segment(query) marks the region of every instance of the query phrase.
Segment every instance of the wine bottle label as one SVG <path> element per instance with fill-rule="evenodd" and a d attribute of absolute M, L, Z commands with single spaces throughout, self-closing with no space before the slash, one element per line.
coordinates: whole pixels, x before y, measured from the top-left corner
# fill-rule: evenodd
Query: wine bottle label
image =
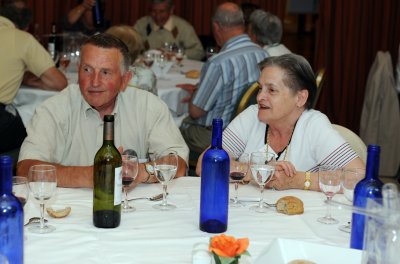
<path fill-rule="evenodd" d="M 115 182 L 114 191 L 114 205 L 119 205 L 121 204 L 122 192 L 122 167 L 118 167 L 116 168 L 115 169 L 115 177 L 114 184 Z"/>

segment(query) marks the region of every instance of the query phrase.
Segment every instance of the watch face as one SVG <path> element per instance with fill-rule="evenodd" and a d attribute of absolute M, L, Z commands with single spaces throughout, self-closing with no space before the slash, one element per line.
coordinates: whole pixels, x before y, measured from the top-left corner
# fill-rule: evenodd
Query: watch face
<path fill-rule="evenodd" d="M 310 181 L 307 181 L 304 183 L 305 187 L 308 187 L 306 188 L 310 187 L 311 183 Z"/>
<path fill-rule="evenodd" d="M 146 164 L 146 169 L 148 173 L 153 174 L 154 174 L 154 168 L 151 164 L 147 163 Z"/>

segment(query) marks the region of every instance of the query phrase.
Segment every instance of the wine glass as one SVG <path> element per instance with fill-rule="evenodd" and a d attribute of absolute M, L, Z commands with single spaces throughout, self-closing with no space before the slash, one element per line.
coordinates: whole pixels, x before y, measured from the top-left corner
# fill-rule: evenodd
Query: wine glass
<path fill-rule="evenodd" d="M 127 212 L 131 212 L 135 211 L 135 207 L 130 205 L 129 206 L 128 195 L 128 189 L 130 185 L 135 179 L 137 177 L 138 171 L 138 160 L 137 156 L 129 155 L 122 155 L 122 171 L 121 169 L 122 177 L 122 183 L 125 196 L 125 198 L 122 204 L 122 211 L 126 213 Z"/>
<path fill-rule="evenodd" d="M 206 54 L 207 60 L 215 54 L 217 53 L 217 48 L 214 46 L 208 46 L 206 49 Z"/>
<path fill-rule="evenodd" d="M 182 47 L 178 47 L 176 50 L 175 54 L 175 58 L 177 62 L 177 64 L 178 66 L 183 67 L 182 63 L 181 63 L 184 57 L 184 48 Z"/>
<path fill-rule="evenodd" d="M 243 180 L 245 177 L 249 169 L 249 156 L 251 156 L 247 153 L 231 153 L 230 172 L 230 179 L 234 182 L 235 192 L 235 196 L 233 200 L 231 200 L 230 206 L 233 207 L 241 207 L 244 205 L 238 201 L 238 188 L 239 182 Z"/>
<path fill-rule="evenodd" d="M 163 152 L 159 155 L 155 155 L 155 160 L 153 160 L 154 169 L 155 175 L 160 183 L 162 184 L 163 188 L 163 199 L 161 203 L 153 206 L 153 208 L 160 210 L 171 210 L 176 208 L 176 206 L 167 202 L 167 190 L 168 184 L 175 176 L 177 171 L 178 163 L 178 157 L 176 151 L 168 150 Z"/>
<path fill-rule="evenodd" d="M 352 203 L 353 201 L 354 190 L 357 183 L 365 177 L 365 169 L 361 168 L 353 168 L 351 169 L 343 169 L 341 184 L 343 191 L 343 193 L 347 200 Z M 351 232 L 351 223 L 350 220 L 347 224 L 339 226 L 339 230 L 349 233 Z"/>
<path fill-rule="evenodd" d="M 157 64 L 160 69 L 160 79 L 165 79 L 164 74 L 165 76 L 164 69 L 166 66 L 166 58 L 164 54 L 159 54 L 157 57 Z"/>
<path fill-rule="evenodd" d="M 143 58 L 143 62 L 149 69 L 153 65 L 154 59 L 154 54 L 150 52 L 146 52 L 142 55 L 144 56 Z"/>
<path fill-rule="evenodd" d="M 53 232 L 55 229 L 55 227 L 50 225 L 45 224 L 44 219 L 44 215 L 45 203 L 55 194 L 57 185 L 56 168 L 52 165 L 46 165 L 42 164 L 40 165 L 34 165 L 30 167 L 29 172 L 29 188 L 31 191 L 34 198 L 39 201 L 40 205 L 40 211 L 41 215 L 40 220 L 40 225 L 31 226 L 28 230 L 34 233 L 40 233 L 40 234 Z"/>
<path fill-rule="evenodd" d="M 59 62 L 62 72 L 65 74 L 68 67 L 70 63 L 71 57 L 70 53 L 68 52 L 61 52 L 59 56 Z"/>
<path fill-rule="evenodd" d="M 319 186 L 321 191 L 325 194 L 328 201 L 332 200 L 333 196 L 340 191 L 341 185 L 341 179 L 342 169 L 336 166 L 324 165 L 318 166 L 318 170 Z M 335 224 L 339 221 L 331 216 L 330 206 L 328 202 L 327 207 L 326 216 L 316 219 L 320 222 L 326 224 Z"/>
<path fill-rule="evenodd" d="M 250 158 L 250 166 L 253 179 L 259 184 L 260 190 L 260 197 L 259 204 L 249 208 L 252 210 L 260 213 L 264 213 L 268 211 L 268 207 L 265 206 L 263 202 L 263 193 L 265 186 L 271 178 L 275 171 L 275 154 L 270 152 L 252 152 Z"/>
<path fill-rule="evenodd" d="M 28 200 L 29 196 L 29 191 L 28 180 L 26 177 L 18 176 L 13 176 L 12 179 L 12 191 L 14 195 L 18 198 L 22 205 L 24 207 Z"/>

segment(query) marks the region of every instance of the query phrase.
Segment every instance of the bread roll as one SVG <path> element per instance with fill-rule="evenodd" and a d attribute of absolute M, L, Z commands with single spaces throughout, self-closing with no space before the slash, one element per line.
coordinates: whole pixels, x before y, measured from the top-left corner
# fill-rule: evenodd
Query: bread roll
<path fill-rule="evenodd" d="M 277 201 L 276 206 L 277 211 L 281 213 L 289 215 L 302 214 L 304 211 L 303 203 L 299 198 L 292 196 L 284 196 Z"/>
<path fill-rule="evenodd" d="M 57 218 L 61 218 L 65 217 L 69 215 L 71 211 L 71 207 L 67 207 L 63 209 L 56 210 L 50 207 L 46 208 L 47 213 L 52 217 Z"/>
<path fill-rule="evenodd" d="M 193 70 L 186 72 L 185 76 L 187 77 L 185 78 L 189 78 L 196 79 L 200 77 L 200 72 L 196 70 Z"/>

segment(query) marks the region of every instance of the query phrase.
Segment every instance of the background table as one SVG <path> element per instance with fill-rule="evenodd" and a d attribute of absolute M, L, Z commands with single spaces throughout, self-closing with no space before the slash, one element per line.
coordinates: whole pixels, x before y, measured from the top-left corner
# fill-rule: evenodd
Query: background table
<path fill-rule="evenodd" d="M 185 83 L 196 84 L 199 80 L 187 78 L 184 73 L 190 70 L 196 70 L 200 71 L 203 63 L 199 61 L 189 60 L 184 60 L 182 61 L 183 68 L 176 65 L 172 66 L 164 78 L 158 78 L 157 82 L 158 96 L 167 104 L 176 123 L 179 126 L 184 117 L 186 117 L 188 113 L 188 108 L 187 104 L 181 103 L 181 100 L 189 94 L 184 90 L 175 86 L 178 84 Z M 25 126 L 26 127 L 31 119 L 35 110 L 38 105 L 48 98 L 59 93 L 55 91 L 48 91 L 25 86 L 21 86 L 13 102 L 17 109 L 22 119 Z M 73 83 L 77 83 L 78 78 L 76 70 L 72 69 L 66 74 L 69 84 Z M 72 63 L 69 67 L 73 67 Z"/>
<path fill-rule="evenodd" d="M 25 263 L 33 264 L 38 263 L 185 263 L 191 263 L 193 246 L 197 243 L 208 243 L 211 234 L 205 233 L 199 230 L 199 213 L 200 177 L 182 177 L 171 182 L 168 189 L 169 194 L 169 200 L 177 206 L 177 210 L 161 212 L 151 208 L 155 202 L 140 200 L 132 202 L 137 210 L 131 213 L 123 213 L 121 219 L 121 225 L 114 229 L 100 229 L 93 226 L 92 221 L 92 189 L 74 189 L 58 188 L 57 195 L 50 201 L 53 205 L 72 206 L 72 211 L 68 217 L 60 219 L 54 219 L 45 214 L 50 223 L 57 228 L 53 233 L 41 235 L 31 233 L 25 229 Z M 229 208 L 229 217 L 227 234 L 237 237 L 248 237 L 250 241 L 249 251 L 254 261 L 263 249 L 275 238 L 287 238 L 348 248 L 349 242 L 349 234 L 339 231 L 337 225 L 326 225 L 319 223 L 316 219 L 325 214 L 324 194 L 317 192 L 298 190 L 277 191 L 267 190 L 263 194 L 267 202 L 274 202 L 279 198 L 286 195 L 295 195 L 303 200 L 305 209 L 304 214 L 291 216 L 279 214 L 272 207 L 269 213 L 261 214 L 249 210 L 249 203 L 246 207 L 238 208 Z M 130 192 L 131 197 L 156 195 L 161 192 L 162 188 L 160 184 L 141 184 Z M 257 186 L 250 184 L 239 186 L 239 197 L 258 197 L 259 191 Z M 25 208 L 25 222 L 31 217 L 39 215 L 39 207 L 31 196 Z M 350 220 L 350 213 L 346 211 L 332 210 L 333 216 L 339 219 L 342 225 Z M 345 201 L 344 195 L 336 195 L 333 200 Z M 233 196 L 233 184 L 230 190 Z"/>

